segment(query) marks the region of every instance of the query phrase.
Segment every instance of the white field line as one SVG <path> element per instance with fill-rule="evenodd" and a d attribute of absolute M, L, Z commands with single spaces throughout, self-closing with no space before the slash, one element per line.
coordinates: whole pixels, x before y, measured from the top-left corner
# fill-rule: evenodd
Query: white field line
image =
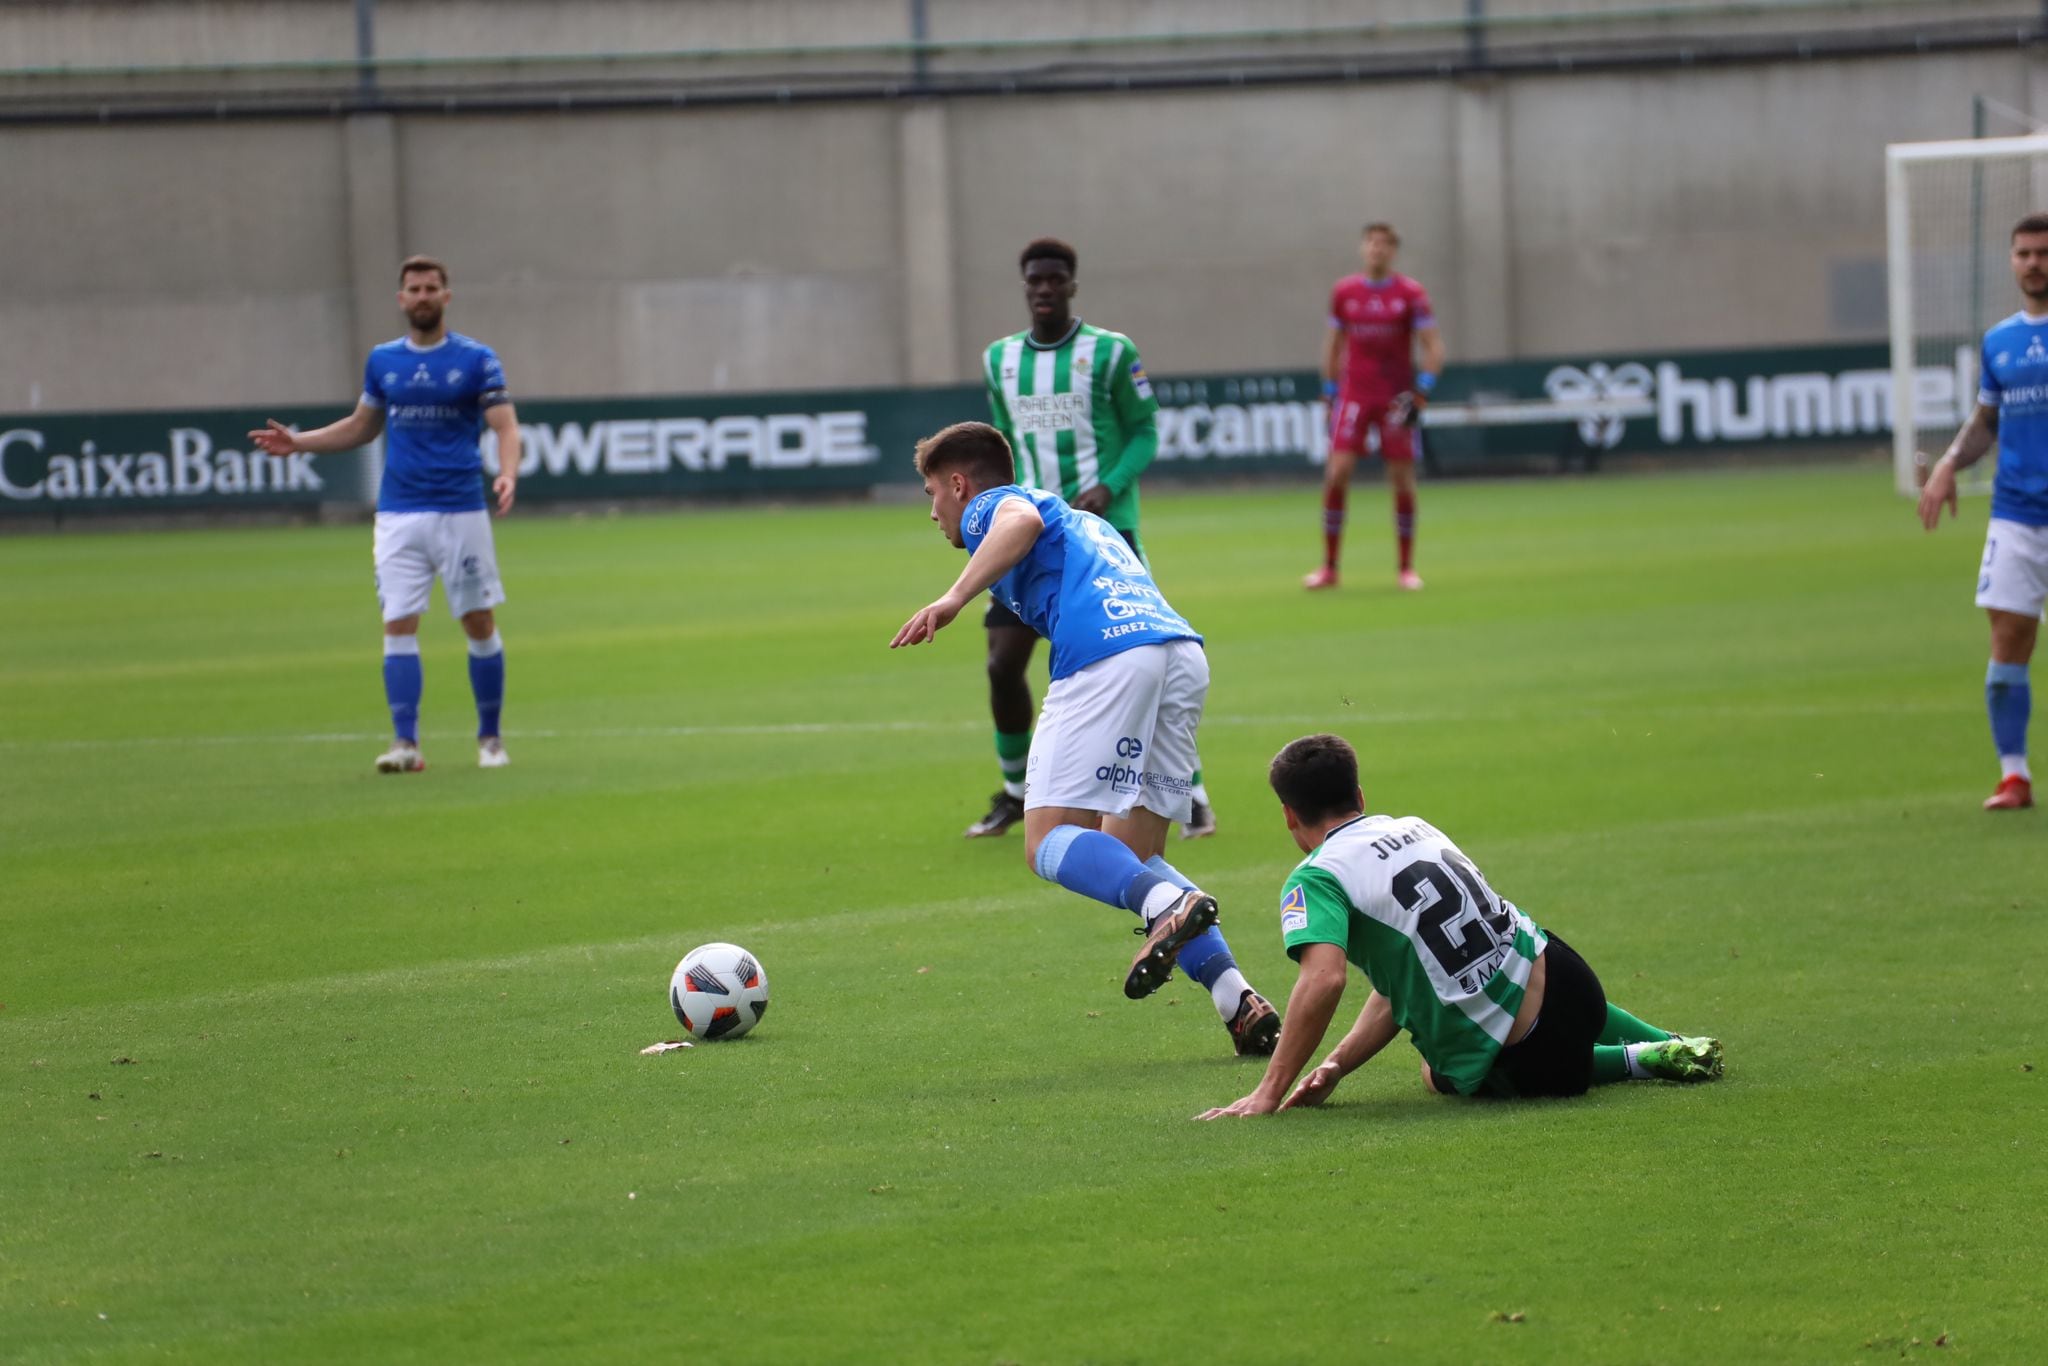
<path fill-rule="evenodd" d="M 1204 727 L 1327 726 L 1331 727 L 1483 723 L 1533 719 L 1590 722 L 1654 717 L 1791 719 L 1873 715 L 1940 714 L 1957 708 L 1945 701 L 1820 704 L 1776 704 L 1757 706 L 1723 704 L 1578 707 L 1549 710 L 1466 710 L 1376 712 L 1353 709 L 1320 713 L 1205 716 Z M 669 739 L 965 732 L 986 731 L 987 720 L 967 721 L 874 721 L 513 729 L 507 736 L 514 743 L 532 740 Z M 66 751 L 278 745 L 381 744 L 390 740 L 386 731 L 363 732 L 18 739 L 0 739 L 0 751 Z M 423 737 L 443 742 L 469 737 L 467 730 L 426 730 Z"/>

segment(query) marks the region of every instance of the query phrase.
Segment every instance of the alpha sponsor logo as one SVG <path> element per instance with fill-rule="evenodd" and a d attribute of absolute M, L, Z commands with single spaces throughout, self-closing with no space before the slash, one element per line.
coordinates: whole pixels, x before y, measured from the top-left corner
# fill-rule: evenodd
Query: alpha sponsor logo
<path fill-rule="evenodd" d="M 853 467 L 877 463 L 880 451 L 867 440 L 868 413 L 858 410 L 809 413 L 618 419 L 579 423 L 522 423 L 521 477 L 593 477 L 662 475 L 670 471 L 715 472 L 742 466 L 764 471 Z M 484 440 L 486 466 L 494 472 L 498 469 L 494 435 L 486 433 Z"/>
<path fill-rule="evenodd" d="M 1108 782 L 1115 790 L 1135 790 L 1142 782 L 1145 776 L 1141 770 L 1119 763 L 1099 766 L 1095 774 L 1098 781 Z"/>
<path fill-rule="evenodd" d="M 1145 748 L 1140 740 L 1135 737 L 1125 737 L 1119 739 L 1115 748 L 1116 756 L 1120 759 L 1135 760 L 1141 757 Z"/>
<path fill-rule="evenodd" d="M 76 451 L 50 452 L 43 429 L 19 427 L 0 433 L 0 497 L 14 501 L 105 501 L 129 499 L 166 500 L 197 496 L 318 495 L 326 487 L 308 452 L 277 459 L 262 453 L 215 447 L 211 434 L 198 427 L 174 427 L 166 433 L 165 449 L 128 453 L 102 452 L 91 439 L 81 440 Z"/>

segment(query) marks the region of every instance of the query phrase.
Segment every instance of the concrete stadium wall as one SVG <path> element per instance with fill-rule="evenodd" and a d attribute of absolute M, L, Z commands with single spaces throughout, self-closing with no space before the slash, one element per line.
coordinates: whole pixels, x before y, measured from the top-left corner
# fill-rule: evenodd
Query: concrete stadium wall
<path fill-rule="evenodd" d="M 1402 263 L 1436 294 L 1452 359 L 1868 339 L 1882 334 L 1882 145 L 1889 140 L 1967 135 L 1974 94 L 2048 115 L 2048 65 L 2022 51 L 1615 74 L 650 112 L 454 115 L 0 129 L 0 181 L 10 188 L 0 243 L 0 411 L 347 401 L 366 347 L 398 332 L 391 266 L 413 249 L 441 253 L 455 266 L 455 325 L 497 345 L 520 393 L 572 396 L 947 382 L 971 377 L 980 345 L 1022 323 L 1013 258 L 1029 236 L 1057 232 L 1081 247 L 1084 315 L 1135 335 L 1154 372 L 1297 366 L 1315 357 L 1329 281 L 1353 267 L 1357 227 L 1368 216 L 1396 220 L 1409 241 Z M 806 6 L 694 0 L 675 6 L 592 5 L 601 17 L 694 10 L 757 42 Z M 336 7 L 308 0 L 161 8 L 296 15 L 310 34 Z M 463 7 L 383 0 L 379 23 L 443 23 Z M 839 36 L 869 32 L 899 10 L 895 0 L 851 0 Z M 310 53 L 281 20 L 237 41 Z M 1342 5 L 1276 5 L 1304 22 L 1342 22 Z M 499 36 L 539 7 L 509 4 Z M 1146 6 L 1117 4 L 1110 18 L 1135 23 Z"/>
<path fill-rule="evenodd" d="M 400 58 L 898 42 L 911 37 L 911 0 L 525 0 L 375 0 L 376 51 Z M 0 7 L 0 47 L 6 66 L 159 64 L 346 59 L 356 55 L 354 0 L 6 0 Z M 936 40 L 1118 37 L 1259 29 L 1282 30 L 1420 21 L 1461 22 L 1469 11 L 1463 0 L 1208 0 L 923 0 L 929 37 Z M 1845 30 L 1900 18 L 2011 17 L 2020 23 L 2038 15 L 2039 0 L 1934 0 L 1898 6 L 1887 9 L 1774 16 L 1751 8 L 1707 23 L 1707 31 Z M 1670 28 L 1669 19 L 1628 19 L 1650 8 L 1708 11 L 1727 7 L 1723 0 L 1484 0 L 1485 12 L 1507 20 L 1560 15 L 1584 20 L 1612 16 L 1617 30 L 1650 35 Z"/>

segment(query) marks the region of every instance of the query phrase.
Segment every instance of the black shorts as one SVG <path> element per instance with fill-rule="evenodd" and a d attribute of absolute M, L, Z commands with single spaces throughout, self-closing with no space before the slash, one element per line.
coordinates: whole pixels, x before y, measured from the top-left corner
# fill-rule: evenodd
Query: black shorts
<path fill-rule="evenodd" d="M 983 622 L 985 629 L 1023 628 L 1029 629 L 1023 621 L 1007 606 L 999 601 L 991 593 Z M 1119 528 L 1119 534 L 1143 560 L 1144 554 L 1137 531 Z"/>
<path fill-rule="evenodd" d="M 1591 1084 L 1593 1048 L 1606 1026 L 1607 1002 L 1601 983 L 1586 961 L 1557 936 L 1550 934 L 1543 957 L 1547 969 L 1544 1002 L 1534 1026 L 1519 1043 L 1502 1049 L 1476 1094 L 1504 1097 L 1565 1097 L 1583 1095 Z"/>

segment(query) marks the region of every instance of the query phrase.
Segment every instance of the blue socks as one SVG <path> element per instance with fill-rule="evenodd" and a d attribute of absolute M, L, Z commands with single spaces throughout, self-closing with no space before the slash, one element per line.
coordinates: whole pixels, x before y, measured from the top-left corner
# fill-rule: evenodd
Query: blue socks
<path fill-rule="evenodd" d="M 1992 733 L 2004 770 L 2008 776 L 2015 772 L 2025 775 L 2026 737 L 2031 706 L 2031 692 L 2027 664 L 1993 662 L 1988 665 L 1986 677 L 1986 699 Z"/>
<path fill-rule="evenodd" d="M 1052 830 L 1041 844 L 1033 867 L 1038 875 L 1065 888 L 1114 907 L 1135 911 L 1148 922 L 1182 895 L 1182 889 L 1146 867 L 1122 842 L 1103 832 L 1065 824 Z"/>
<path fill-rule="evenodd" d="M 418 744 L 418 713 L 423 690 L 423 672 L 417 634 L 384 636 L 383 678 L 395 736 L 409 743 Z M 502 640 L 496 631 L 486 641 L 468 640 L 470 680 L 477 707 L 479 738 L 498 735 L 503 701 L 505 668 Z"/>
<path fill-rule="evenodd" d="M 1034 867 L 1040 877 L 1095 900 L 1138 913 L 1147 926 L 1195 886 L 1158 855 L 1141 864 L 1124 843 L 1103 832 L 1065 824 L 1050 832 L 1039 848 Z M 1183 946 L 1176 959 L 1180 968 L 1210 992 L 1214 1004 L 1226 1023 L 1235 1016 L 1243 992 L 1250 989 L 1218 927 L 1212 927 Z"/>
<path fill-rule="evenodd" d="M 478 735 L 480 739 L 500 735 L 500 719 L 504 690 L 505 666 L 501 635 L 495 631 L 487 640 L 467 639 L 469 675 L 478 715 Z"/>
<path fill-rule="evenodd" d="M 394 731 L 397 738 L 416 745 L 418 738 L 418 711 L 423 689 L 423 677 L 417 635 L 386 635 L 384 641 L 383 678 Z"/>
<path fill-rule="evenodd" d="M 1243 992 L 1251 988 L 1239 968 L 1218 926 L 1213 927 L 1184 945 L 1177 956 L 1177 964 L 1181 970 L 1211 993 L 1213 1003 L 1226 1022 L 1234 1017 Z M 1183 891 L 1194 890 L 1194 885 L 1161 857 L 1156 855 L 1146 861 L 1145 866 Z"/>

